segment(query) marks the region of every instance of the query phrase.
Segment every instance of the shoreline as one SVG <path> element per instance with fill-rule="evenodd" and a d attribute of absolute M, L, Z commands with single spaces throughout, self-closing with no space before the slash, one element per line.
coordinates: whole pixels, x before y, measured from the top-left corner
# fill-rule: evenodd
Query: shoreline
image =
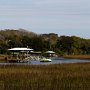
<path fill-rule="evenodd" d="M 62 56 L 63 58 L 68 59 L 79 59 L 86 60 L 90 60 L 90 55 L 65 55 L 67 56 Z M 0 55 L 0 62 L 6 62 L 5 57 L 9 57 L 6 55 Z"/>
<path fill-rule="evenodd" d="M 66 55 L 68 56 L 63 56 L 64 58 L 71 59 L 83 59 L 90 60 L 90 55 Z"/>

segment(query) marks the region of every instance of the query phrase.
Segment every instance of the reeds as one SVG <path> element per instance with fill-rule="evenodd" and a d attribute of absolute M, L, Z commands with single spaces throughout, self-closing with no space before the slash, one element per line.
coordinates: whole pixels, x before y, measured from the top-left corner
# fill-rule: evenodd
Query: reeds
<path fill-rule="evenodd" d="M 71 59 L 69 58 L 74 59 L 86 59 L 90 60 L 90 55 L 66 55 L 68 56 L 64 56 L 64 58 L 68 58 Z"/>
<path fill-rule="evenodd" d="M 17 66 L 19 65 L 14 65 L 0 66 L 0 90 L 90 90 L 90 63 L 86 63 L 84 64 L 66 64 L 50 65 L 26 65 L 28 66 L 23 65 Z"/>

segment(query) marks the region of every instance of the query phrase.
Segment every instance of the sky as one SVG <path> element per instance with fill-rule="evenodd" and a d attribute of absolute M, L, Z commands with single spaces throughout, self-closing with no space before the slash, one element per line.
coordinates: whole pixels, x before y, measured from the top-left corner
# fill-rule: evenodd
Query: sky
<path fill-rule="evenodd" d="M 73 35 L 85 38 L 90 38 L 90 0 L 0 0 L 0 30 L 3 29 L 17 29 L 22 28 L 39 34 L 48 33 L 55 33 L 59 35 L 64 35 L 73 36 Z"/>

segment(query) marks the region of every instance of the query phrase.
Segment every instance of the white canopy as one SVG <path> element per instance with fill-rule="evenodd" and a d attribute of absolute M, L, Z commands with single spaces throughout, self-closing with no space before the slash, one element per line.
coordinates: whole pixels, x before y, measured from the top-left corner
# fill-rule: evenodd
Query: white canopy
<path fill-rule="evenodd" d="M 52 51 L 46 51 L 46 53 L 54 54 L 56 52 Z"/>
<path fill-rule="evenodd" d="M 12 48 L 7 50 L 14 51 L 32 51 L 34 49 L 26 48 Z"/>

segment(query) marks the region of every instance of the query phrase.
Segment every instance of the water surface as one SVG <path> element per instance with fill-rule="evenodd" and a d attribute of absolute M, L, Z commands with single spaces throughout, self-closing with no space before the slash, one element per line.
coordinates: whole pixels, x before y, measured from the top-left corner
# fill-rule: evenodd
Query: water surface
<path fill-rule="evenodd" d="M 33 60 L 26 63 L 0 63 L 0 65 L 14 65 L 12 64 L 16 65 L 14 64 L 19 65 L 41 65 L 54 64 L 61 64 L 65 63 L 63 64 L 72 63 L 83 63 L 90 62 L 90 60 L 85 60 L 73 59 L 69 59 L 59 58 L 55 58 L 51 60 L 53 61 L 51 62 L 41 62 L 38 60 Z"/>

